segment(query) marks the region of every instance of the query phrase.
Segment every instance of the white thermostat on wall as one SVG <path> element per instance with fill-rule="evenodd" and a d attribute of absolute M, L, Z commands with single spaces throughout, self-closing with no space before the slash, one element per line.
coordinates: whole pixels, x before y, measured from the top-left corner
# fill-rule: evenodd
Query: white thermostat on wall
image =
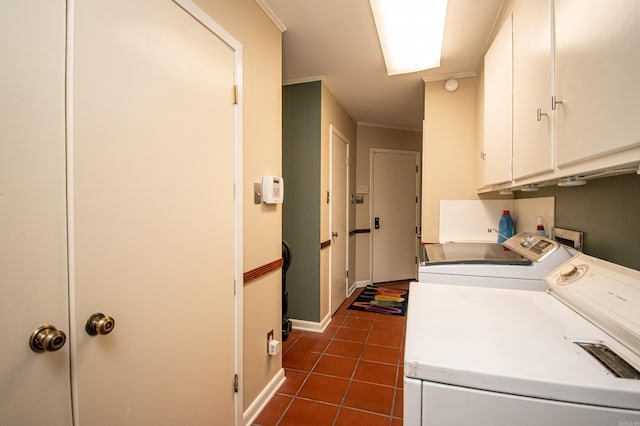
<path fill-rule="evenodd" d="M 283 203 L 284 193 L 284 182 L 282 177 L 274 176 L 262 176 L 262 202 L 266 204 L 279 204 Z"/>

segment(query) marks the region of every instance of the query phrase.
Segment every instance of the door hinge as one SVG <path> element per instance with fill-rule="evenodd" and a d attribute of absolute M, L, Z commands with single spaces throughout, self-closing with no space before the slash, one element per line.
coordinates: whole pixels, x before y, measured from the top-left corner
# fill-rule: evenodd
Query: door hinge
<path fill-rule="evenodd" d="M 238 87 L 239 86 L 235 85 L 233 87 L 233 104 L 236 105 L 237 105 L 239 101 L 238 100 Z"/>
<path fill-rule="evenodd" d="M 346 278 L 349 278 L 349 272 L 350 271 L 346 270 Z"/>
<path fill-rule="evenodd" d="M 238 376 L 239 375 L 235 374 L 233 383 L 234 393 L 237 393 L 239 389 L 239 381 Z"/>
<path fill-rule="evenodd" d="M 419 171 L 419 167 L 420 166 L 416 165 L 416 173 L 420 172 Z"/>
<path fill-rule="evenodd" d="M 417 266 L 418 262 L 418 258 L 416 255 L 415 259 L 415 263 Z"/>

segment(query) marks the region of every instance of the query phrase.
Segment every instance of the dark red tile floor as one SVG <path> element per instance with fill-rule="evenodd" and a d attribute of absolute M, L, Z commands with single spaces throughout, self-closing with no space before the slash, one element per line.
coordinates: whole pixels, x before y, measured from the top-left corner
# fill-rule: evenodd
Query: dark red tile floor
<path fill-rule="evenodd" d="M 293 330 L 283 345 L 283 364 L 286 380 L 254 422 L 254 426 L 359 426 L 402 426 L 403 376 L 403 349 L 406 317 L 394 316 L 349 310 L 348 306 L 362 290 L 358 289 L 338 310 L 324 333 L 316 333 Z M 406 284 L 399 287 L 408 288 Z"/>

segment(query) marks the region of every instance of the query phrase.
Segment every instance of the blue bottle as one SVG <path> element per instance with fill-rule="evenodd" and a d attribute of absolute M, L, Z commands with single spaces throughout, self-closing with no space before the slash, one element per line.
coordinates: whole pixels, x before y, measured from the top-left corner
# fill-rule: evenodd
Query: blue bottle
<path fill-rule="evenodd" d="M 499 227 L 498 243 L 501 243 L 512 236 L 514 232 L 514 226 L 512 218 L 510 214 L 509 210 L 504 210 L 499 222 Z"/>

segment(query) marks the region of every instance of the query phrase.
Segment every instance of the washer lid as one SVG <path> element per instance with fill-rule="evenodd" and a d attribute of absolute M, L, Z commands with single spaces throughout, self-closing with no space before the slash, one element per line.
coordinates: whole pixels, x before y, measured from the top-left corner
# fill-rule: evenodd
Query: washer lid
<path fill-rule="evenodd" d="M 640 357 L 596 326 L 550 295 L 544 292 L 418 283 L 411 283 L 407 323 L 404 370 L 407 377 L 466 387 L 539 398 L 601 406 L 640 410 L 640 380 L 618 378 L 576 342 L 603 343 L 637 370 L 640 370 Z"/>
<path fill-rule="evenodd" d="M 427 258 L 425 264 L 431 265 L 438 264 L 487 264 L 530 265 L 531 261 L 513 251 L 507 250 L 501 245 L 497 243 L 491 243 L 473 242 L 469 243 L 457 242 L 433 244 L 424 245 Z"/>

